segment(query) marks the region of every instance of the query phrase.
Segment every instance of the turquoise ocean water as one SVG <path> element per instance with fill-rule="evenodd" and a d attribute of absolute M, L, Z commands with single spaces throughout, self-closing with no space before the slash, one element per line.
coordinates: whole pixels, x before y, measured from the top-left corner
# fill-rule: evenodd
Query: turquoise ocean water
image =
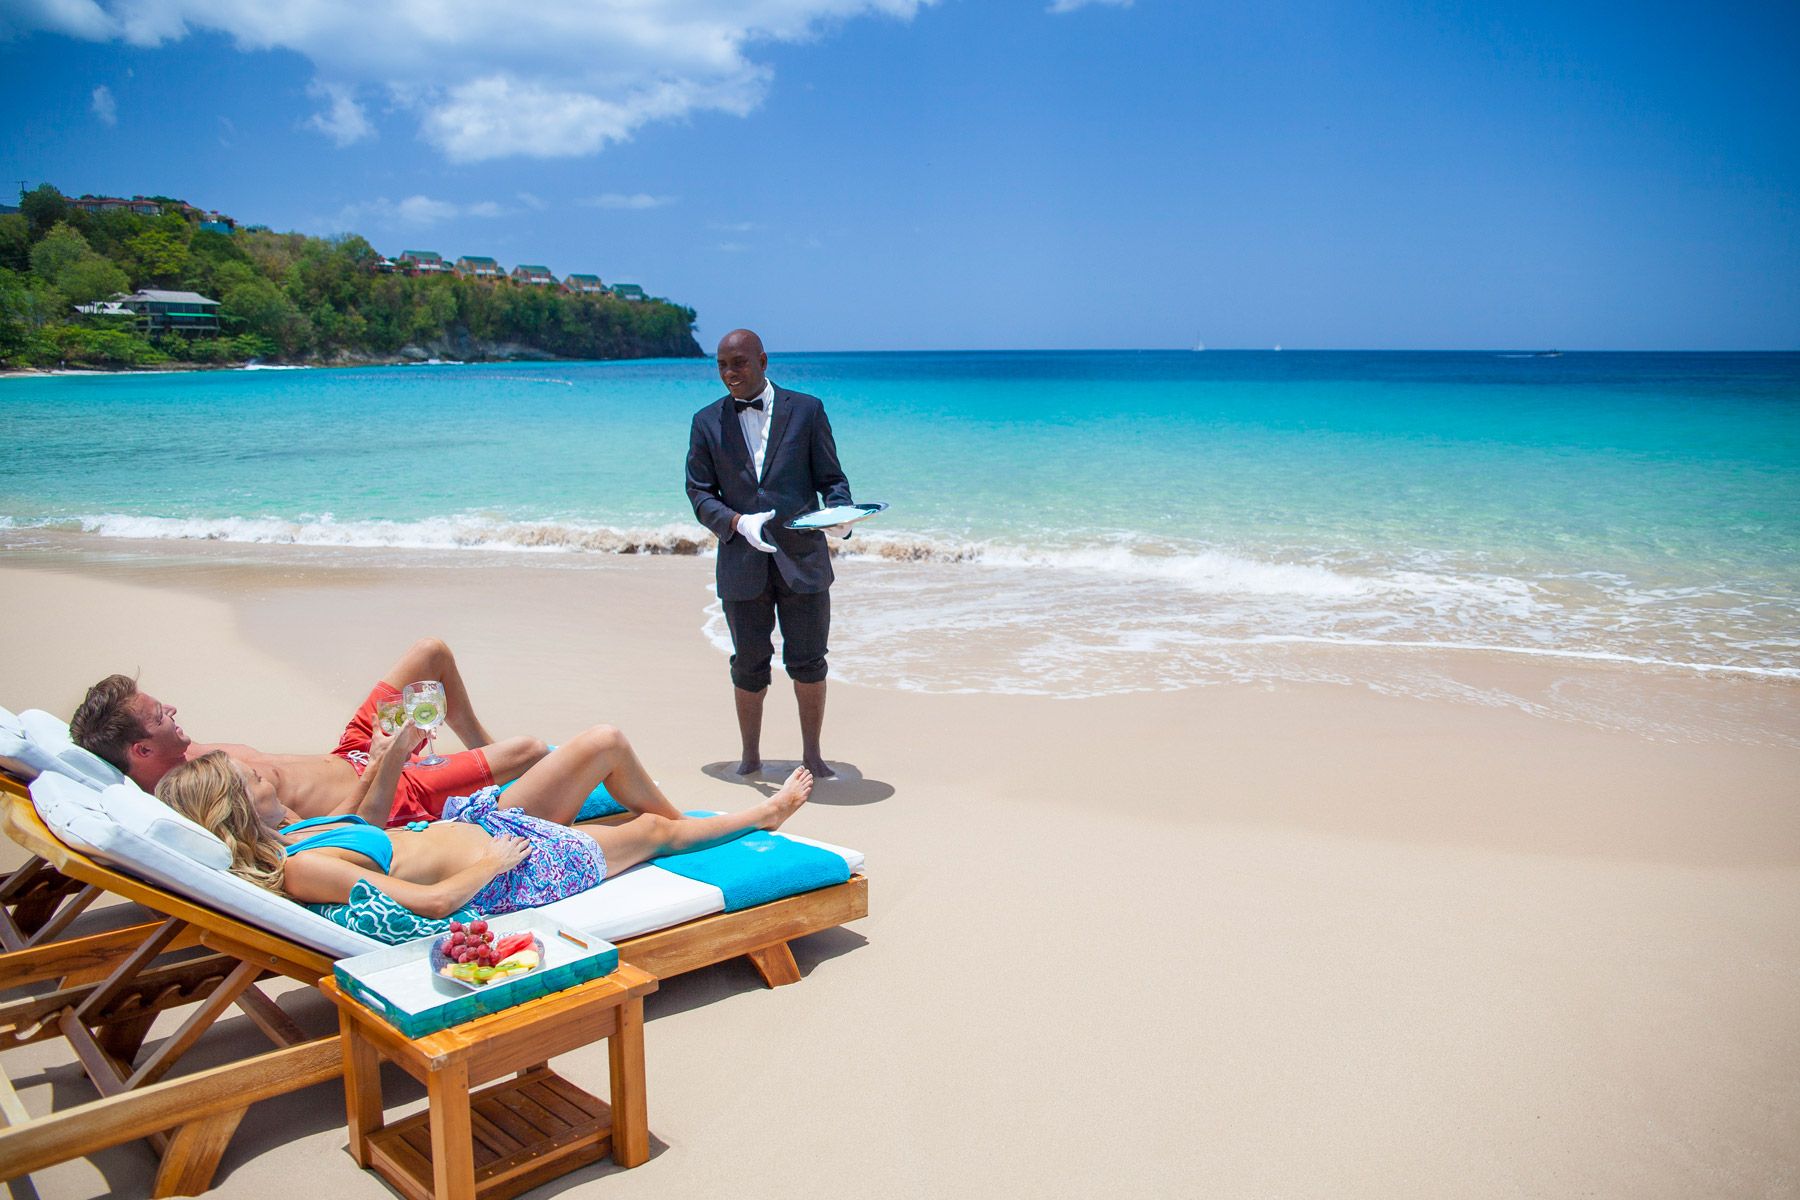
<path fill-rule="evenodd" d="M 857 497 L 893 505 L 853 539 L 833 647 L 843 674 L 900 687 L 1076 695 L 1345 671 L 1295 649 L 1318 646 L 1541 656 L 1689 673 L 1800 679 L 1800 355 L 1203 352 L 787 354 L 770 365 L 778 383 L 824 396 Z M 430 555 L 552 556 L 571 567 L 622 551 L 711 552 L 681 490 L 689 415 L 722 392 L 707 360 L 50 377 L 0 381 L 0 429 L 13 449 L 0 489 L 0 546 L 25 554 L 47 530 L 144 539 L 194 539 L 357 547 L 400 563 Z"/>

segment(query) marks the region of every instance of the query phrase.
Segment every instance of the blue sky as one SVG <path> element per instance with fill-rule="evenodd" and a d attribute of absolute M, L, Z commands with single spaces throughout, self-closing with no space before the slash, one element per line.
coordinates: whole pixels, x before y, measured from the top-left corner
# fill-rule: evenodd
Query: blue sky
<path fill-rule="evenodd" d="M 361 233 L 387 253 L 418 247 L 601 274 L 695 306 L 703 345 L 740 323 L 760 329 L 773 349 L 1208 347 L 1800 349 L 1800 7 L 1740 5 L 1208 3 L 1161 0 L 541 0 L 528 4 L 250 0 L 0 0 L 0 176 L 89 193 L 166 193 L 279 229 Z"/>

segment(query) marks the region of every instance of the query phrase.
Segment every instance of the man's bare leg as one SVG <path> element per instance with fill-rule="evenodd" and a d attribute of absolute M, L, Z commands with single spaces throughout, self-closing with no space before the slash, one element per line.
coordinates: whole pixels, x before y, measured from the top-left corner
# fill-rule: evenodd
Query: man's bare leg
<path fill-rule="evenodd" d="M 742 745 L 742 757 L 735 773 L 742 775 L 754 774 L 761 769 L 760 740 L 764 701 L 767 689 L 753 692 L 734 687 L 736 713 Z"/>
<path fill-rule="evenodd" d="M 594 726 L 556 748 L 534 766 L 499 798 L 502 806 L 522 808 L 531 815 L 560 824 L 570 824 L 597 783 L 605 783 L 609 794 L 629 811 L 677 820 L 684 818 L 652 780 L 623 733 L 610 726 Z"/>
<path fill-rule="evenodd" d="M 495 784 L 503 784 L 520 777 L 527 770 L 545 757 L 549 746 L 541 739 L 525 736 L 514 736 L 484 745 L 481 749 Z"/>
<path fill-rule="evenodd" d="M 382 679 L 399 690 L 412 681 L 437 680 L 443 683 L 446 696 L 446 722 L 466 748 L 486 747 L 495 741 L 476 715 L 453 654 L 447 644 L 439 638 L 427 637 L 416 641 Z"/>
<path fill-rule="evenodd" d="M 794 686 L 798 707 L 803 746 L 803 763 L 815 777 L 826 779 L 835 778 L 835 773 L 825 762 L 820 747 L 820 740 L 826 701 L 826 680 L 809 683 L 795 681 Z"/>

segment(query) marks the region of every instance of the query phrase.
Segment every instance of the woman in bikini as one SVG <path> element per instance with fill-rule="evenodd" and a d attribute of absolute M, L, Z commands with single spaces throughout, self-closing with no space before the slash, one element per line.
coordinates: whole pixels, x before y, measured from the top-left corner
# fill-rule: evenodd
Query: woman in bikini
<path fill-rule="evenodd" d="M 351 813 L 301 821 L 282 805 L 272 782 L 217 750 L 170 771 L 156 787 L 158 799 L 220 836 L 232 853 L 232 873 L 306 903 L 343 903 L 361 879 L 422 916 L 443 917 L 470 905 L 488 916 L 536 906 L 592 888 L 605 878 L 658 855 L 703 849 L 751 829 L 776 829 L 809 798 L 813 776 L 803 768 L 795 770 L 776 794 L 741 812 L 706 818 L 684 817 L 657 790 L 618 731 L 602 725 L 579 735 L 535 764 L 504 795 L 492 787 L 447 802 L 442 820 L 389 829 Z M 599 782 L 631 784 L 608 790 L 635 815 L 622 824 L 574 829 L 527 815 L 527 806 L 547 812 L 567 798 L 576 806 Z M 422 735 L 410 722 L 392 738 L 377 734 L 371 748 L 372 793 L 392 799 L 400 768 Z"/>

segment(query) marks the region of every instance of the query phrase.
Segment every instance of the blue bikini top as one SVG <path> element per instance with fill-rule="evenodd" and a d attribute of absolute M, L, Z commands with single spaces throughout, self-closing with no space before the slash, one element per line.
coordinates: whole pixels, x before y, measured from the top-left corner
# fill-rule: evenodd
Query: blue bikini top
<path fill-rule="evenodd" d="M 324 830 L 287 847 L 286 852 L 290 855 L 305 851 L 326 848 L 343 848 L 370 859 L 385 873 L 391 869 L 393 858 L 392 842 L 387 832 L 354 815 L 312 817 L 282 828 L 279 833 L 287 834 L 318 826 L 332 825 L 337 827 Z"/>

